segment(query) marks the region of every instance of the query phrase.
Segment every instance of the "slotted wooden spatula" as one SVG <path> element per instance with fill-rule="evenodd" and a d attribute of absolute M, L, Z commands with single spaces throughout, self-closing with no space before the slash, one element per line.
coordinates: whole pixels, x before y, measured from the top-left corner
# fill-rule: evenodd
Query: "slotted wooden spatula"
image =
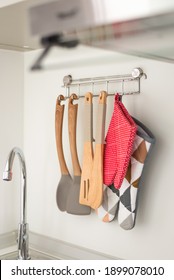
<path fill-rule="evenodd" d="M 93 123 L 92 118 L 93 114 L 92 93 L 88 92 L 85 96 L 84 115 L 85 119 L 84 128 L 84 135 L 85 133 L 84 140 L 83 160 L 82 167 L 81 182 L 80 189 L 80 193 L 79 202 L 82 204 L 86 205 L 90 205 L 89 198 L 90 187 L 91 181 L 91 176 L 93 157 Z"/>
<path fill-rule="evenodd" d="M 67 213 L 73 214 L 76 215 L 89 215 L 91 211 L 91 209 L 89 206 L 83 205 L 79 203 L 80 188 L 81 174 L 81 170 L 80 166 L 77 152 L 76 137 L 77 114 L 78 108 L 78 104 L 73 104 L 73 100 L 77 100 L 78 98 L 76 94 L 72 94 L 69 99 L 68 110 L 68 122 L 69 138 L 71 155 L 73 168 L 74 177 L 73 180 L 73 184 L 69 192 L 68 196 L 66 209 Z"/>
<path fill-rule="evenodd" d="M 99 96 L 99 101 L 97 115 L 96 129 L 95 146 L 93 162 L 92 167 L 92 171 L 90 185 L 89 198 L 90 206 L 94 209 L 96 209 L 101 205 L 103 197 L 103 166 L 104 146 L 105 128 L 106 108 L 106 103 L 107 93 L 104 91 L 102 91 Z"/>

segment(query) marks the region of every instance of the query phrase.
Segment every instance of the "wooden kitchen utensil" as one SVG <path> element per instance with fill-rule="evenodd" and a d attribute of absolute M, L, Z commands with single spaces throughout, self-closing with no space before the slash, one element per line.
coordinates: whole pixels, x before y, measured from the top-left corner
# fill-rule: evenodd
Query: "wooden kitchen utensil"
<path fill-rule="evenodd" d="M 104 90 L 100 93 L 99 100 L 97 116 L 96 129 L 95 146 L 93 162 L 92 167 L 92 172 L 90 186 L 89 196 L 90 206 L 94 209 L 96 209 L 101 205 L 103 196 L 103 164 L 104 146 L 105 128 L 106 108 L 106 102 L 107 94 Z"/>
<path fill-rule="evenodd" d="M 92 93 L 88 92 L 85 96 L 84 115 L 85 118 L 84 129 L 85 134 L 84 139 L 84 147 L 83 156 L 82 171 L 81 178 L 80 193 L 79 202 L 82 204 L 86 205 L 90 205 L 89 196 L 90 187 L 91 181 L 91 175 L 93 159 L 93 119 L 92 121 L 93 114 Z"/>
<path fill-rule="evenodd" d="M 73 100 L 77 100 L 78 98 L 76 94 L 72 94 L 69 99 L 68 112 L 68 124 L 69 136 L 70 148 L 72 160 L 73 170 L 74 176 L 73 180 L 73 184 L 69 192 L 67 202 L 66 209 L 67 213 L 78 215 L 89 215 L 91 211 L 90 207 L 85 205 L 81 205 L 79 202 L 80 189 L 81 175 L 81 170 L 77 153 L 76 138 L 77 115 L 78 108 L 78 104 L 73 104 Z"/>
<path fill-rule="evenodd" d="M 58 185 L 56 195 L 56 199 L 58 208 L 62 211 L 66 211 L 67 200 L 71 187 L 72 187 L 73 181 L 69 173 L 65 160 L 63 151 L 62 140 L 62 131 L 63 121 L 64 109 L 64 105 L 60 104 L 63 99 L 64 101 L 64 97 L 63 95 L 59 95 L 57 99 L 56 105 L 55 120 L 55 130 L 56 142 L 58 157 L 60 166 L 61 174 L 61 178 Z"/>

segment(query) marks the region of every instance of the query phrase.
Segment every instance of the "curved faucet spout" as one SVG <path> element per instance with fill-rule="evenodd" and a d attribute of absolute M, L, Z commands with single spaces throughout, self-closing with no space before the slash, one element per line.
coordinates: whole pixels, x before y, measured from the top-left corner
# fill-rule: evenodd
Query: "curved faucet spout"
<path fill-rule="evenodd" d="M 9 154 L 3 174 L 3 180 L 7 181 L 11 181 L 13 173 L 12 174 L 12 169 L 15 156 L 17 154 L 21 164 L 23 183 L 22 185 L 21 183 L 21 196 L 20 217 L 20 222 L 18 232 L 18 259 L 24 260 L 29 259 L 30 259 L 28 252 L 28 239 L 29 241 L 28 234 L 28 225 L 26 222 L 26 211 L 27 193 L 27 189 L 26 178 L 27 180 L 26 171 L 26 167 L 25 162 L 24 155 L 21 149 L 17 147 L 14 147 Z"/>
<path fill-rule="evenodd" d="M 21 205 L 22 205 L 21 209 L 20 222 L 21 224 L 25 224 L 26 222 L 26 200 L 27 196 L 26 191 L 26 167 L 25 162 L 24 155 L 21 149 L 17 147 L 14 147 L 9 154 L 6 164 L 5 169 L 3 173 L 3 180 L 7 181 L 11 181 L 13 173 L 12 172 L 13 163 L 14 161 L 15 155 L 18 155 L 21 165 L 22 175 L 23 180 L 23 184 L 21 186 Z"/>

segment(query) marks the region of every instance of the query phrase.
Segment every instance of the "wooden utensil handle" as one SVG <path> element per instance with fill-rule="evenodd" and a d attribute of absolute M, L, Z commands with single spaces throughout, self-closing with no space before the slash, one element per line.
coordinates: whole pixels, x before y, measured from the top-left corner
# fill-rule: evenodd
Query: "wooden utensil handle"
<path fill-rule="evenodd" d="M 107 93 L 104 91 L 102 91 L 99 96 L 99 101 L 97 114 L 96 131 L 96 144 L 104 144 L 105 130 L 105 126 L 106 110 L 106 103 Z"/>
<path fill-rule="evenodd" d="M 79 202 L 82 204 L 91 206 L 90 205 L 89 194 L 90 190 L 91 180 L 91 175 L 93 160 L 93 114 L 92 93 L 88 92 L 85 96 L 84 113 L 84 149 L 83 154 L 82 173 L 81 178 L 80 193 Z"/>
<path fill-rule="evenodd" d="M 85 120 L 84 121 L 85 125 L 84 134 L 84 141 L 87 142 L 93 142 L 93 111 L 92 96 L 93 98 L 92 93 L 89 92 L 85 94 L 85 101 L 84 112 L 84 116 Z"/>
<path fill-rule="evenodd" d="M 62 133 L 63 121 L 64 109 L 64 105 L 60 105 L 60 99 L 62 98 L 64 98 L 59 96 L 57 99 L 56 105 L 55 116 L 55 128 L 56 144 L 58 156 L 61 172 L 62 174 L 66 175 L 70 174 L 69 173 L 65 160 L 63 151 L 62 140 Z"/>
<path fill-rule="evenodd" d="M 103 196 L 103 161 L 104 141 L 105 126 L 106 106 L 106 101 L 107 93 L 102 91 L 99 97 L 97 116 L 96 129 L 96 136 L 95 147 L 93 163 L 92 168 L 91 182 L 91 186 L 89 194 L 90 206 L 94 209 L 96 209 L 101 205 Z"/>
<path fill-rule="evenodd" d="M 101 91 L 99 97 L 99 104 L 106 104 L 107 95 L 108 95 L 106 91 Z"/>
<path fill-rule="evenodd" d="M 78 99 L 76 94 L 72 94 L 69 99 L 68 110 L 68 125 L 69 135 L 70 147 L 72 162 L 74 175 L 76 176 L 80 176 L 81 174 L 81 170 L 80 166 L 77 152 L 76 137 L 77 118 L 78 104 L 73 104 L 73 100 L 76 99 Z"/>

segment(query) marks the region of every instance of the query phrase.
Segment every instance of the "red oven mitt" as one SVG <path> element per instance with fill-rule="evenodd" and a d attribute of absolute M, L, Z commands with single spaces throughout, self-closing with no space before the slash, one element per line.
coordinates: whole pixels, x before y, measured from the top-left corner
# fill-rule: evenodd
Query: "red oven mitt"
<path fill-rule="evenodd" d="M 115 98 L 114 110 L 106 137 L 106 142 L 104 150 L 104 184 L 108 186 L 114 183 L 114 188 L 119 189 L 125 176 L 130 159 L 132 151 L 134 141 L 136 134 L 137 127 L 135 123 L 131 117 L 121 101 L 118 93 Z"/>

